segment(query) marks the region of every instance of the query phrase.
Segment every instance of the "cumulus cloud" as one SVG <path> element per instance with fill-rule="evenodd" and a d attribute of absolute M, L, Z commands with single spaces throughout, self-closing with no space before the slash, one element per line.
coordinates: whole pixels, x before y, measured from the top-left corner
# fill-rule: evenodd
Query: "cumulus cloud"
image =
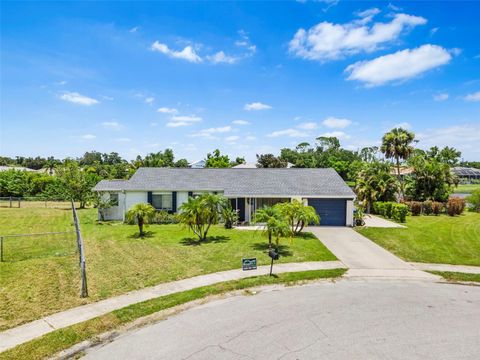
<path fill-rule="evenodd" d="M 79 94 L 78 92 L 65 92 L 59 96 L 60 99 L 66 101 L 77 104 L 86 106 L 90 106 L 99 103 L 99 101 L 93 98 Z"/>
<path fill-rule="evenodd" d="M 378 9 L 370 9 L 358 14 L 360 18 L 344 24 L 336 24 L 329 22 L 322 22 L 306 30 L 302 28 L 298 30 L 289 44 L 289 51 L 296 56 L 305 59 L 323 61 L 333 60 L 343 58 L 349 55 L 365 52 L 371 52 L 376 50 L 383 45 L 397 39 L 406 29 L 410 29 L 416 26 L 425 24 L 428 21 L 422 17 L 405 14 L 395 14 L 390 22 L 383 23 L 377 22 L 369 25 L 373 17 L 378 13 Z"/>
<path fill-rule="evenodd" d="M 443 101 L 447 100 L 449 98 L 449 94 L 447 93 L 437 93 L 439 94 L 434 94 L 433 97 L 434 101 L 440 102 Z"/>
<path fill-rule="evenodd" d="M 156 111 L 158 112 L 166 114 L 175 114 L 179 111 L 178 110 L 174 108 L 165 107 L 161 107 Z"/>
<path fill-rule="evenodd" d="M 245 120 L 234 120 L 232 123 L 236 125 L 245 126 L 245 125 L 249 125 L 251 123 Z"/>
<path fill-rule="evenodd" d="M 168 127 L 180 127 L 193 125 L 195 123 L 202 121 L 202 118 L 198 116 L 194 115 L 177 115 L 171 117 L 169 122 L 165 125 Z"/>
<path fill-rule="evenodd" d="M 236 141 L 241 137 L 234 135 L 233 136 L 229 136 L 225 138 L 225 141 L 230 143 L 234 143 Z"/>
<path fill-rule="evenodd" d="M 164 54 L 170 57 L 175 58 L 182 59 L 190 62 L 197 63 L 202 62 L 202 58 L 198 55 L 192 46 L 188 45 L 184 49 L 180 51 L 170 49 L 167 45 L 159 42 L 160 41 L 155 41 L 151 46 L 151 50 L 159 52 Z"/>
<path fill-rule="evenodd" d="M 469 94 L 464 97 L 464 100 L 471 102 L 476 102 L 480 101 L 480 91 L 477 92 Z"/>
<path fill-rule="evenodd" d="M 329 128 L 338 128 L 343 129 L 347 127 L 352 123 L 351 120 L 339 118 L 331 117 L 327 117 L 321 124 Z"/>
<path fill-rule="evenodd" d="M 102 127 L 103 127 L 107 129 L 115 130 L 119 130 L 123 128 L 123 125 L 116 121 L 106 121 L 108 122 L 103 122 L 101 123 Z"/>
<path fill-rule="evenodd" d="M 238 57 L 230 56 L 225 54 L 224 51 L 220 51 L 212 55 L 208 55 L 207 58 L 209 61 L 215 64 L 224 63 L 228 64 L 232 64 L 236 63 L 239 59 Z"/>
<path fill-rule="evenodd" d="M 200 137 L 213 138 L 214 133 L 215 134 L 222 133 L 226 133 L 232 131 L 232 127 L 230 126 L 225 126 L 221 127 L 215 127 L 211 128 L 203 129 L 196 133 L 189 135 L 191 137 Z"/>
<path fill-rule="evenodd" d="M 427 71 L 449 63 L 452 57 L 450 53 L 445 49 L 436 45 L 427 44 L 414 49 L 405 49 L 392 54 L 381 56 L 369 61 L 359 61 L 347 67 L 345 71 L 350 74 L 347 79 L 360 81 L 371 87 L 385 84 L 389 82 L 405 80 L 419 75 Z"/>
<path fill-rule="evenodd" d="M 245 104 L 244 109 L 248 111 L 257 110 L 264 110 L 271 109 L 272 107 L 272 106 L 259 102 L 252 102 L 254 103 L 249 103 Z"/>
<path fill-rule="evenodd" d="M 318 128 L 318 124 L 314 122 L 306 122 L 298 125 L 297 127 L 304 130 L 312 130 Z"/>
<path fill-rule="evenodd" d="M 92 134 L 84 134 L 86 135 L 82 135 L 81 138 L 81 139 L 88 140 L 92 140 L 96 138 L 96 136 Z"/>
<path fill-rule="evenodd" d="M 327 132 L 320 135 L 322 137 L 335 137 L 339 139 L 349 139 L 350 137 L 351 136 L 342 131 L 333 131 L 331 132 Z"/>
<path fill-rule="evenodd" d="M 308 133 L 301 131 L 297 129 L 296 129 L 291 128 L 283 130 L 275 131 L 267 135 L 267 137 L 273 137 L 271 138 L 278 137 L 284 137 L 282 136 L 291 137 L 307 137 Z"/>

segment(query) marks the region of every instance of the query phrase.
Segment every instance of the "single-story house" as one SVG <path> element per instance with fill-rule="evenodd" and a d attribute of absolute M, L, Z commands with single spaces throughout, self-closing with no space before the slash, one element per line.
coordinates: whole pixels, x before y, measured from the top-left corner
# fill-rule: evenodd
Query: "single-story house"
<path fill-rule="evenodd" d="M 175 213 L 188 198 L 207 192 L 221 194 L 230 199 L 233 208 L 238 210 L 240 221 L 250 222 L 256 210 L 264 206 L 296 199 L 314 207 L 321 218 L 321 225 L 340 226 L 353 226 L 353 202 L 355 194 L 334 169 L 328 168 L 313 169 L 293 168 L 272 169 L 266 168 L 238 169 L 230 168 L 224 169 L 208 168 L 202 169 L 180 168 L 139 168 L 129 180 L 102 180 L 93 188 L 115 204 L 104 212 L 104 220 L 124 220 L 126 212 L 136 203 L 150 203 L 157 209 Z"/>

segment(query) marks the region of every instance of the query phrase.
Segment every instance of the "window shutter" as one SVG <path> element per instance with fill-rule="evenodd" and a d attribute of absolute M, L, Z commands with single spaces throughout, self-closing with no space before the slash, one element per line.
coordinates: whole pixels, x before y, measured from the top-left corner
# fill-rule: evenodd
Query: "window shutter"
<path fill-rule="evenodd" d="M 175 213 L 176 213 L 177 209 L 177 192 L 175 191 L 173 192 L 172 193 L 172 212 Z"/>
<path fill-rule="evenodd" d="M 188 193 L 188 197 L 193 197 L 193 192 L 189 191 Z"/>
<path fill-rule="evenodd" d="M 151 191 L 150 190 L 147 194 L 147 199 L 148 203 L 152 205 L 153 200 L 153 196 Z"/>

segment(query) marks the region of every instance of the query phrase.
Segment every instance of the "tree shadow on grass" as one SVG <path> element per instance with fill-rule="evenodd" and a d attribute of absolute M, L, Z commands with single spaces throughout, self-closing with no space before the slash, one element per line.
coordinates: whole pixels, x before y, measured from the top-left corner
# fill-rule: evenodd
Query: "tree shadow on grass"
<path fill-rule="evenodd" d="M 138 233 L 133 234 L 128 236 L 128 238 L 135 239 L 143 239 L 150 238 L 154 237 L 155 233 L 156 232 L 150 231 L 145 231 L 143 237 L 140 237 L 140 234 Z"/>
<path fill-rule="evenodd" d="M 292 256 L 293 254 L 289 246 L 280 244 L 277 249 L 280 256 Z M 258 251 L 267 252 L 269 248 L 268 242 L 264 242 L 260 243 L 256 243 L 252 245 L 253 249 Z M 275 244 L 272 245 L 274 249 L 276 248 Z"/>
<path fill-rule="evenodd" d="M 313 239 L 318 240 L 316 236 L 313 233 L 309 232 L 301 232 L 295 236 L 295 240 L 296 238 L 306 240 Z"/>
<path fill-rule="evenodd" d="M 183 245 L 188 246 L 198 246 L 211 243 L 224 243 L 230 240 L 230 237 L 224 236 L 210 236 L 206 239 L 202 241 L 201 241 L 197 238 L 184 238 L 179 242 Z"/>

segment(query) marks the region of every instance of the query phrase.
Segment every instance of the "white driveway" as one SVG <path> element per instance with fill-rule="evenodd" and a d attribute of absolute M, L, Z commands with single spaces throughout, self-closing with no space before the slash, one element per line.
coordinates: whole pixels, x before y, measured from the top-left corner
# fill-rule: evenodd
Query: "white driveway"
<path fill-rule="evenodd" d="M 441 279 L 434 275 L 418 270 L 412 265 L 402 260 L 352 229 L 345 227 L 310 227 L 305 230 L 315 234 L 328 249 L 336 255 L 338 259 L 344 263 L 349 269 L 347 276 L 354 277 L 358 276 L 365 277 L 386 277 L 409 278 L 432 280 Z"/>

